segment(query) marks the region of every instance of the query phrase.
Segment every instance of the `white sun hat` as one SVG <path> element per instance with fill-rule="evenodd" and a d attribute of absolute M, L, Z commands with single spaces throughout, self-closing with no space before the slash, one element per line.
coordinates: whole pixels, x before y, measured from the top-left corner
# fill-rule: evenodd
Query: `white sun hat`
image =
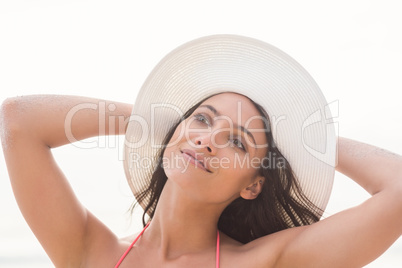
<path fill-rule="evenodd" d="M 163 141 L 168 132 L 178 121 L 184 113 L 201 100 L 211 95 L 228 91 L 238 93 L 246 96 L 263 107 L 270 117 L 272 134 L 278 148 L 290 164 L 306 197 L 323 211 L 327 205 L 332 188 L 335 169 L 336 151 L 336 139 L 335 130 L 327 103 L 317 84 L 304 68 L 286 53 L 271 45 L 255 39 L 234 35 L 213 35 L 191 41 L 177 48 L 163 58 L 150 74 L 143 85 L 136 99 L 126 134 L 124 169 L 131 189 L 136 198 L 148 186 L 156 164 L 157 156 Z M 149 196 L 140 204 L 144 209 L 145 201 L 149 200 Z"/>

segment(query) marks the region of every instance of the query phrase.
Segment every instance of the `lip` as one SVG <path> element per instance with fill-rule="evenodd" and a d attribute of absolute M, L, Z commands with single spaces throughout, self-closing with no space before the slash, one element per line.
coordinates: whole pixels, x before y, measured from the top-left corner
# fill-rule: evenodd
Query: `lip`
<path fill-rule="evenodd" d="M 198 153 L 195 152 L 195 151 L 187 149 L 184 149 L 180 151 L 184 156 L 185 157 L 197 167 L 199 167 L 207 172 L 212 173 L 208 168 L 208 164 L 206 162 L 204 157 L 202 157 L 202 154 Z"/>

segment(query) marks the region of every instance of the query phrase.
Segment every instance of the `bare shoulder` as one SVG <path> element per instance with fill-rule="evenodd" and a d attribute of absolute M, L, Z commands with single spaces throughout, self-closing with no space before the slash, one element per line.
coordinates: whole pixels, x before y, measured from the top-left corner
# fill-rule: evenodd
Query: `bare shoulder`
<path fill-rule="evenodd" d="M 277 261 L 286 245 L 299 234 L 305 230 L 306 226 L 302 227 L 297 227 L 284 230 L 259 238 L 246 244 L 243 244 L 221 233 L 221 265 L 224 267 L 275 267 Z"/>
<path fill-rule="evenodd" d="M 123 254 L 129 247 L 134 240 L 137 234 L 132 235 L 125 237 L 119 238 L 105 225 L 101 221 L 95 217 L 91 215 L 88 224 L 88 244 L 87 251 L 85 255 L 85 260 L 83 263 L 82 267 L 114 267 L 120 258 Z"/>

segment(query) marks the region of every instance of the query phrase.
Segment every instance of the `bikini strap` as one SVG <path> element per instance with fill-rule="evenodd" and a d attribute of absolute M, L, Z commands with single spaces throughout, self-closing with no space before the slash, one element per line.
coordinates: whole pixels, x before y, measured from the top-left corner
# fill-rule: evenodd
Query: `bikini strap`
<path fill-rule="evenodd" d="M 149 225 L 150 223 L 149 221 L 148 223 L 141 232 L 132 243 L 129 247 L 124 253 L 119 260 L 115 267 L 116 268 L 120 267 L 119 266 L 127 255 L 131 249 L 144 232 Z"/>
<path fill-rule="evenodd" d="M 150 222 L 144 227 L 144 228 L 141 232 L 132 243 L 129 247 L 124 253 L 119 260 L 115 267 L 116 268 L 118 268 L 131 249 L 137 241 L 142 235 L 148 226 L 149 226 Z M 216 254 L 216 268 L 219 268 L 220 256 L 220 237 L 219 230 L 217 230 L 217 235 Z"/>
<path fill-rule="evenodd" d="M 219 230 L 217 230 L 217 238 L 216 253 L 216 268 L 219 268 L 220 251 L 220 239 Z"/>

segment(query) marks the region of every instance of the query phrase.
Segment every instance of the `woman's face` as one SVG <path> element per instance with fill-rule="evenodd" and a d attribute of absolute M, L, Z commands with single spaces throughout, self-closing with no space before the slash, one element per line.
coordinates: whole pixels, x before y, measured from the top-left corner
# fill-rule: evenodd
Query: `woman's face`
<path fill-rule="evenodd" d="M 223 93 L 212 97 L 203 102 L 192 114 L 177 127 L 164 153 L 163 159 L 164 169 L 169 180 L 181 188 L 192 198 L 214 203 L 229 202 L 241 196 L 247 199 L 255 198 L 259 191 L 252 193 L 248 190 L 261 187 L 265 178 L 258 176 L 262 158 L 266 155 L 267 145 L 262 117 L 249 99 L 241 95 L 233 93 Z"/>

